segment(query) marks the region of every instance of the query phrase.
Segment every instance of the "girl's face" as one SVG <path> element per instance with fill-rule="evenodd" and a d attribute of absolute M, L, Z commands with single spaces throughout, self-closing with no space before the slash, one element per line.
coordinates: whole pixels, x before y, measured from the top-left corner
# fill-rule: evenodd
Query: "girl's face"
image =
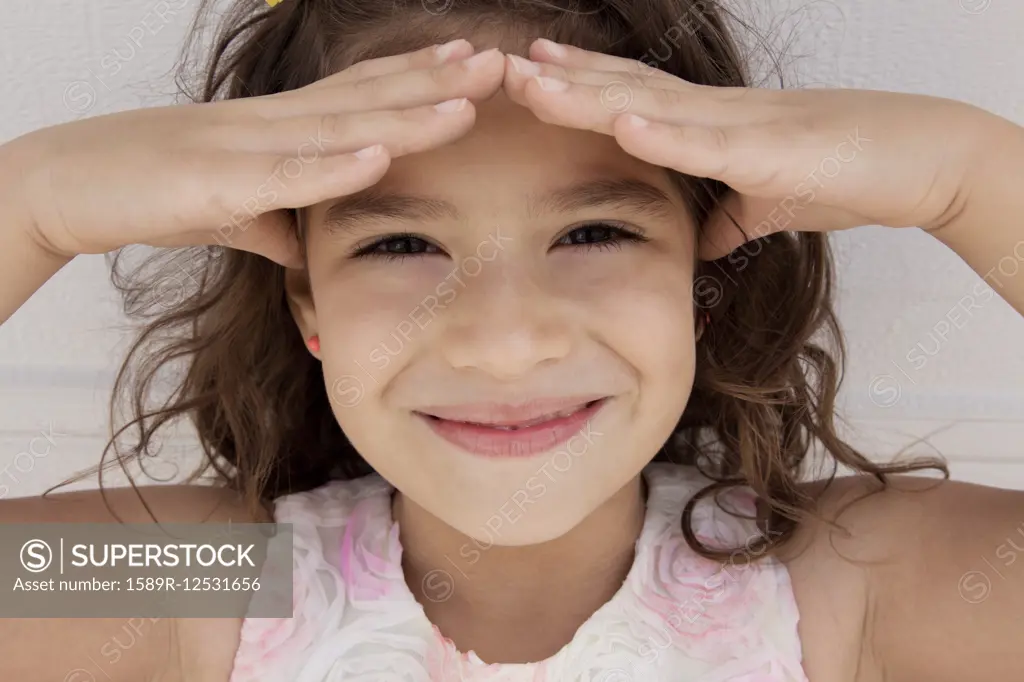
<path fill-rule="evenodd" d="M 501 94 L 478 106 L 477 124 L 467 137 L 437 150 L 396 159 L 382 181 L 365 193 L 312 207 L 307 238 L 311 296 L 292 291 L 293 309 L 305 334 L 319 334 L 325 380 L 340 427 L 369 464 L 414 503 L 468 536 L 506 546 L 537 543 L 563 535 L 634 478 L 668 439 L 686 405 L 694 377 L 695 328 L 691 292 L 696 237 L 682 199 L 666 172 L 625 154 L 611 137 L 546 124 Z"/>

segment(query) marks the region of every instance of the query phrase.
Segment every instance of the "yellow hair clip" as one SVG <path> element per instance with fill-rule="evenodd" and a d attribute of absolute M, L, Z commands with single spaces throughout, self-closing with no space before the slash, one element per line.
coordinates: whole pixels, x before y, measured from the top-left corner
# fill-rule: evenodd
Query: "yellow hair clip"
<path fill-rule="evenodd" d="M 283 0 L 266 0 L 267 4 L 271 7 L 273 7 L 279 4 Z"/>

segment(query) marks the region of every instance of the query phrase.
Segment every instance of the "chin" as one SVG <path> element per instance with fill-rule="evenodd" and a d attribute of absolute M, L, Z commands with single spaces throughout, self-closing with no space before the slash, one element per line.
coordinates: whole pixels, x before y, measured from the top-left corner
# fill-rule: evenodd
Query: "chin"
<path fill-rule="evenodd" d="M 494 521 L 488 526 L 473 522 L 459 523 L 465 519 L 453 519 L 451 525 L 460 532 L 469 537 L 478 548 L 487 548 L 491 546 L 506 546 L 510 547 L 535 545 L 558 539 L 568 533 L 587 517 L 587 509 L 576 513 L 538 510 L 537 517 L 528 523 L 526 514 L 514 524 L 510 524 L 504 517 L 501 521 L 504 525 L 500 526 Z M 497 528 L 495 532 L 490 532 L 490 528 Z"/>
<path fill-rule="evenodd" d="M 468 499 L 464 497 L 462 506 L 453 509 L 450 500 L 440 501 L 442 508 L 436 516 L 459 532 L 470 537 L 477 547 L 534 545 L 554 540 L 570 532 L 588 517 L 608 496 L 600 494 L 609 486 L 585 476 L 585 471 L 580 469 L 576 477 L 567 475 L 553 481 L 543 478 L 543 487 L 518 484 L 509 494 L 507 485 L 493 492 Z M 536 484 L 540 482 L 518 477 L 514 480 Z M 531 498 L 526 496 L 528 492 L 540 493 Z"/>

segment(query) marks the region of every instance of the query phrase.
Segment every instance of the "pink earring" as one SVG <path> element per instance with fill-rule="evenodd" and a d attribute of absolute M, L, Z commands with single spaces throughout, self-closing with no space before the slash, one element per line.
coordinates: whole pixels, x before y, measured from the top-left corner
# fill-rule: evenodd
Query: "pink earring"
<path fill-rule="evenodd" d="M 320 352 L 320 343 L 318 335 L 313 335 L 308 339 L 307 344 L 310 351 L 315 352 Z"/>

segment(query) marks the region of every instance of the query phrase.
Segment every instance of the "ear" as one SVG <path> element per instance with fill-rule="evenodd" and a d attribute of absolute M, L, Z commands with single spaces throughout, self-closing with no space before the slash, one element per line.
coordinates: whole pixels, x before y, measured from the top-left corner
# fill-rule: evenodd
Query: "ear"
<path fill-rule="evenodd" d="M 305 342 L 311 337 L 318 334 L 317 319 L 308 273 L 305 268 L 300 269 L 286 268 L 284 283 L 289 309 Z M 319 359 L 319 351 L 310 350 L 311 354 Z"/>

